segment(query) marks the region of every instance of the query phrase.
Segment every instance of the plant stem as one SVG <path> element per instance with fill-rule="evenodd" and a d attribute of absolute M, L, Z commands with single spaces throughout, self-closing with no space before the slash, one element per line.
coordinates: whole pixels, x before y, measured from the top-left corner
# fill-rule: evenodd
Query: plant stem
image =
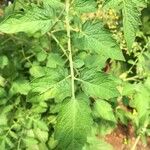
<path fill-rule="evenodd" d="M 140 56 L 143 55 L 143 54 L 147 48 L 148 46 L 148 42 L 144 47 L 142 51 L 141 51 L 137 57 L 137 58 L 134 63 L 128 71 L 127 74 L 129 74 L 132 70 L 134 67 L 138 62 Z"/>
<path fill-rule="evenodd" d="M 68 56 L 68 55 L 65 49 L 64 48 L 55 36 L 56 35 L 51 34 L 53 35 L 51 35 L 52 37 L 56 42 L 61 49 L 68 59 L 69 59 Z"/>
<path fill-rule="evenodd" d="M 148 125 L 147 121 L 144 126 L 141 131 L 141 132 L 136 139 L 135 143 L 134 144 L 131 149 L 131 150 L 135 150 L 138 143 L 139 143 L 141 136 L 141 135 L 145 133 Z M 143 131 L 142 132 L 142 130 L 143 130 Z"/>
<path fill-rule="evenodd" d="M 72 98 L 75 99 L 75 82 L 74 77 L 75 79 L 74 73 L 73 60 L 72 55 L 71 40 L 71 34 L 70 19 L 69 14 L 70 4 L 70 0 L 66 0 L 66 10 L 65 8 L 66 12 L 66 18 L 65 16 L 66 24 L 66 28 L 68 40 L 68 44 L 69 58 L 70 67 L 71 79 L 71 84 L 72 94 Z"/>
<path fill-rule="evenodd" d="M 131 150 L 135 150 L 137 145 L 139 141 L 141 136 L 139 135 L 136 139 L 135 143 L 134 144 L 131 149 Z"/>

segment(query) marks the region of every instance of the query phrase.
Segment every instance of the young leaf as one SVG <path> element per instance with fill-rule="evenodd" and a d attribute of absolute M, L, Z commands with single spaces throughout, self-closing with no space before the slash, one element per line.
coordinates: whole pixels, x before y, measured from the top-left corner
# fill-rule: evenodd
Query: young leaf
<path fill-rule="evenodd" d="M 108 102 L 104 101 L 105 100 L 98 99 L 94 104 L 94 110 L 93 110 L 96 117 L 100 117 L 101 118 L 109 121 L 116 122 L 115 116 L 114 116 L 112 107 L 111 106 Z"/>
<path fill-rule="evenodd" d="M 131 49 L 136 36 L 136 32 L 138 31 L 138 27 L 139 27 L 141 21 L 140 20 L 140 14 L 137 8 L 135 3 L 131 0 L 124 0 L 123 3 L 123 27 L 125 39 L 127 43 L 128 48 Z"/>
<path fill-rule="evenodd" d="M 33 7 L 26 12 L 27 13 L 19 14 L 19 15 L 17 14 L 13 16 L 11 16 L 6 19 L 0 23 L 0 32 L 7 33 L 12 34 L 10 33 L 24 32 L 32 34 L 38 31 L 41 31 L 42 35 L 43 34 L 50 30 L 50 29 L 54 24 L 56 20 L 54 12 L 50 7 L 46 9 L 47 8 L 38 8 L 37 6 L 33 6 Z"/>
<path fill-rule="evenodd" d="M 98 97 L 104 99 L 108 99 L 119 96 L 120 95 L 116 87 L 117 87 L 117 82 L 116 82 L 117 80 L 110 75 L 100 72 L 93 70 L 87 70 L 89 71 L 84 71 L 84 72 L 81 78 L 82 86 L 83 91 L 88 95 L 94 97 Z"/>
<path fill-rule="evenodd" d="M 75 47 L 77 47 L 79 49 L 87 50 L 91 50 L 99 54 L 107 56 L 107 57 L 119 60 L 124 60 L 124 58 L 121 51 L 119 47 L 115 41 L 112 37 L 110 33 L 104 28 L 101 22 L 97 22 L 87 21 L 82 26 L 82 30 L 74 35 L 74 39 Z"/>
<path fill-rule="evenodd" d="M 66 103 L 59 114 L 56 126 L 55 137 L 58 141 L 58 149 L 63 147 L 63 149 L 68 150 L 81 150 L 84 145 L 86 141 L 87 136 L 90 131 L 92 123 L 90 112 L 89 108 L 86 102 L 82 99 L 72 99 L 67 103 Z"/>

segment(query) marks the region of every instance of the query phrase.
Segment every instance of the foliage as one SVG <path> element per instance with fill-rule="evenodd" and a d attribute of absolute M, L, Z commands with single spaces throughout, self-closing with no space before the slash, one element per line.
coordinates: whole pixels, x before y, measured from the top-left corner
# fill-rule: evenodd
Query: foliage
<path fill-rule="evenodd" d="M 140 14 L 149 2 L 142 0 L 107 0 L 103 1 L 87 0 L 78 0 L 74 1 L 68 0 L 63 1 L 57 0 L 33 0 L 32 2 L 27 0 L 16 0 L 14 3 L 3 8 L 4 14 L 0 19 L 0 123 L 0 146 L 2 150 L 16 149 L 41 150 L 53 149 L 76 150 L 84 149 L 88 150 L 97 149 L 95 150 L 107 149 L 109 150 L 113 148 L 98 137 L 111 132 L 114 127 L 119 123 L 127 125 L 129 121 L 133 123 L 137 134 L 141 136 L 149 135 L 148 125 L 150 124 L 149 120 L 150 96 L 149 92 L 150 88 L 149 65 L 149 44 L 150 40 L 146 25 L 142 27 L 138 26 L 143 22 L 149 23 L 144 15 L 140 21 Z M 118 27 L 114 30 L 110 28 L 105 20 L 106 16 L 85 17 L 85 15 L 89 16 L 93 13 L 97 15 L 98 11 L 102 11 L 104 14 L 108 14 L 110 8 L 115 10 L 120 18 Z M 124 107 L 132 109 L 132 112 L 125 110 Z M 108 71 L 107 67 L 112 67 Z M 121 38 L 118 36 L 121 32 Z M 111 65 L 107 62 L 111 61 Z"/>

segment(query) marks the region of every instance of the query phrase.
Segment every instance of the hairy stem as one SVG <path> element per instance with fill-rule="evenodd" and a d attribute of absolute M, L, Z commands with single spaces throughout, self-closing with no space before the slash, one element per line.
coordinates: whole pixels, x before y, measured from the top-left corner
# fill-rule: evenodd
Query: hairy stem
<path fill-rule="evenodd" d="M 70 67 L 71 81 L 72 96 L 73 99 L 75 99 L 75 82 L 74 78 L 75 78 L 74 72 L 73 61 L 72 55 L 71 40 L 71 34 L 70 19 L 69 14 L 70 4 L 70 0 L 66 0 L 66 18 L 65 16 L 66 24 L 66 28 L 68 40 L 68 44 L 69 58 Z"/>

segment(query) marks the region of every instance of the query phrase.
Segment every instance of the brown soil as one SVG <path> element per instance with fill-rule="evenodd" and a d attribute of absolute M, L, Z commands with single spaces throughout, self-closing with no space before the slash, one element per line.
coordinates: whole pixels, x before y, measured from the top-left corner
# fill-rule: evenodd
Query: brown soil
<path fill-rule="evenodd" d="M 109 143 L 114 147 L 114 150 L 131 150 L 131 149 L 134 144 L 136 140 L 136 136 L 135 136 L 133 127 L 130 124 L 128 127 L 120 125 L 119 124 L 117 129 L 116 129 L 110 134 L 105 137 L 105 140 Z M 150 139 L 147 140 L 147 145 L 144 145 L 140 140 L 138 143 L 136 147 L 136 150 L 150 150 Z"/>

